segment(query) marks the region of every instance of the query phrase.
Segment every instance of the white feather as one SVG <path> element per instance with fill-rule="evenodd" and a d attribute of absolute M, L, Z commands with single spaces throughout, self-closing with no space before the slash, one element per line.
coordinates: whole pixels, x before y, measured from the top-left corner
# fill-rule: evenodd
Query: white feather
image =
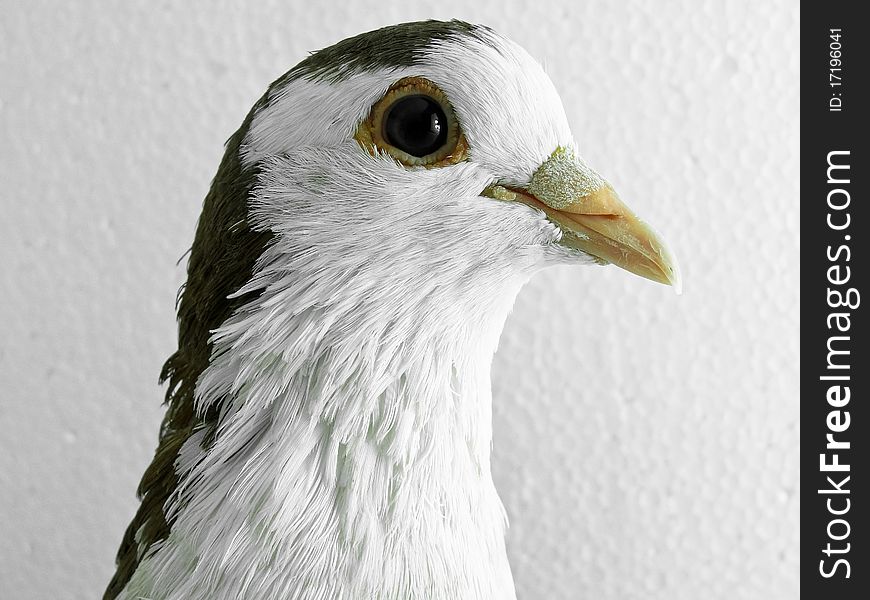
<path fill-rule="evenodd" d="M 170 536 L 149 553 L 120 597 L 160 600 L 314 599 L 513 599 L 515 595 L 504 545 L 505 515 L 490 476 L 491 417 L 490 364 L 505 319 L 521 286 L 537 268 L 563 259 L 558 228 L 532 207 L 479 196 L 490 182 L 524 183 L 557 146 L 574 146 L 559 99 L 542 69 L 521 48 L 490 33 L 487 44 L 472 38 L 436 43 L 420 67 L 367 73 L 335 84 L 298 79 L 285 86 L 255 118 L 244 143 L 244 161 L 262 168 L 250 209 L 255 228 L 274 232 L 275 242 L 257 262 L 253 279 L 240 292 L 263 290 L 214 332 L 214 353 L 195 390 L 198 412 L 227 396 L 214 445 L 203 452 L 198 435 L 190 438 L 179 457 L 180 490 L 168 507 L 175 520 Z M 470 161 L 438 169 L 407 169 L 386 156 L 370 156 L 351 138 L 359 122 L 393 81 L 414 74 L 437 82 L 453 103 L 470 145 Z"/>

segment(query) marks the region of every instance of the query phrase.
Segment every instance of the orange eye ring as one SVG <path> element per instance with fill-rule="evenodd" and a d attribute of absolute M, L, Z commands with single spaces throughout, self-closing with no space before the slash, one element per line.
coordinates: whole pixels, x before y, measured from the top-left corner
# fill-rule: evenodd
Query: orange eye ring
<path fill-rule="evenodd" d="M 385 152 L 406 166 L 436 168 L 458 163 L 467 159 L 468 145 L 453 109 L 445 94 L 430 80 L 420 77 L 406 77 L 395 82 L 381 99 L 373 105 L 368 117 L 361 122 L 354 137 L 364 149 L 374 155 L 380 152 Z M 437 147 L 423 156 L 416 156 L 398 147 L 390 141 L 388 130 L 395 130 L 394 124 L 387 121 L 397 118 L 393 108 L 416 98 L 423 98 L 425 102 L 417 102 L 417 106 L 429 108 L 432 115 L 427 114 L 416 117 L 424 120 L 431 117 L 434 130 L 425 133 L 437 141 Z M 446 126 L 446 134 L 442 129 Z"/>

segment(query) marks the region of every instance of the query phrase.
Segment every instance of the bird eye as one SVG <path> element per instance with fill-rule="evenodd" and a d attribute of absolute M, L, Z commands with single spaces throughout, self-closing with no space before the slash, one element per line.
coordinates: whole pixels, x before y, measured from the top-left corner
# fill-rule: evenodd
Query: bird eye
<path fill-rule="evenodd" d="M 403 97 L 390 106 L 384 118 L 383 131 L 384 139 L 393 146 L 415 157 L 422 158 L 437 151 L 447 140 L 448 125 L 446 116 L 442 108 L 433 98 L 420 94 L 415 94 Z"/>
<path fill-rule="evenodd" d="M 408 77 L 397 81 L 373 107 L 369 115 L 360 125 L 355 136 L 362 146 L 372 152 L 383 151 L 392 156 L 407 166 L 439 167 L 459 162 L 467 158 L 467 144 L 451 105 L 442 91 L 431 81 L 418 77 Z"/>

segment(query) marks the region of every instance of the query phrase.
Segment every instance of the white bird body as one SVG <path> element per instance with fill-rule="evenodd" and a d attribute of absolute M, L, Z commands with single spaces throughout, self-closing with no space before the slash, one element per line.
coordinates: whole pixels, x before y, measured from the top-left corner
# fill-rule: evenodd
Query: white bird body
<path fill-rule="evenodd" d="M 383 66 L 278 81 L 253 112 L 238 149 L 241 168 L 257 172 L 247 200 L 247 226 L 270 236 L 245 283 L 232 296 L 246 300 L 211 334 L 209 362 L 196 379 L 193 400 L 196 415 L 215 414 L 215 428 L 193 427 L 174 463 L 177 485 L 163 509 L 171 528 L 166 537 L 139 546 L 135 569 L 116 597 L 126 600 L 302 600 L 349 599 L 508 600 L 516 598 L 504 543 L 506 516 L 490 475 L 491 423 L 490 365 L 506 317 L 520 288 L 537 269 L 561 262 L 592 262 L 598 259 L 558 244 L 564 232 L 544 211 L 520 202 L 505 202 L 480 195 L 491 184 L 524 187 L 556 148 L 575 148 L 557 92 L 537 63 L 516 45 L 481 27 L 472 33 L 431 40 L 415 54 L 413 65 Z M 436 83 L 449 98 L 468 141 L 469 159 L 443 168 L 407 168 L 383 153 L 362 151 L 354 132 L 395 80 L 419 76 Z"/>
<path fill-rule="evenodd" d="M 398 313 L 366 315 L 355 302 L 339 298 L 330 307 L 311 306 L 312 294 L 298 293 L 299 279 L 289 276 L 262 297 L 265 320 L 260 310 L 225 327 L 217 346 L 231 345 L 237 350 L 211 365 L 202 378 L 203 402 L 215 393 L 232 391 L 239 404 L 209 453 L 202 453 L 199 435 L 189 438 L 178 465 L 192 483 L 181 488 L 182 508 L 165 545 L 139 568 L 129 587 L 129 597 L 202 599 L 231 598 L 514 598 L 513 586 L 504 546 L 505 516 L 490 475 L 491 407 L 489 368 L 503 320 L 521 282 L 514 280 L 497 286 L 504 294 L 497 303 L 487 295 L 479 296 L 479 308 L 488 314 L 480 323 L 468 323 L 462 314 L 443 320 L 442 301 L 460 301 L 458 294 L 434 292 L 423 284 Z M 141 581 L 173 592 L 161 596 L 135 587 Z M 274 342 L 266 345 L 248 335 L 253 331 L 274 333 Z M 268 306 L 304 306 L 298 315 L 269 310 Z"/>

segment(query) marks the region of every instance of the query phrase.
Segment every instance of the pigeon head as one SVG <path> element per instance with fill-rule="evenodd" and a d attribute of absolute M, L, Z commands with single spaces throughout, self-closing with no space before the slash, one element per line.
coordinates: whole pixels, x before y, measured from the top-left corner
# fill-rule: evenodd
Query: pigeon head
<path fill-rule="evenodd" d="M 232 137 L 204 203 L 179 304 L 179 348 L 164 365 L 168 407 L 157 452 L 140 485 L 141 504 L 118 553 L 118 570 L 104 598 L 222 599 L 428 598 L 514 598 L 504 545 L 504 514 L 490 475 L 491 418 L 489 369 L 504 320 L 521 285 L 539 268 L 558 263 L 611 263 L 650 279 L 679 286 L 676 264 L 659 237 L 620 200 L 610 185 L 581 159 L 556 90 L 540 66 L 521 48 L 484 27 L 458 22 L 427 21 L 389 27 L 350 38 L 310 56 L 270 86 Z"/>
<path fill-rule="evenodd" d="M 474 298 L 545 265 L 560 262 L 613 263 L 653 280 L 680 285 L 675 264 L 661 240 L 621 202 L 612 188 L 580 158 L 556 90 L 544 71 L 523 49 L 485 27 L 431 21 L 391 27 L 351 38 L 308 58 L 274 84 L 254 114 L 238 150 L 243 167 L 259 173 L 249 204 L 252 229 L 271 233 L 289 261 L 317 263 L 318 272 L 346 278 L 350 271 L 400 295 L 436 287 L 460 298 Z"/>

